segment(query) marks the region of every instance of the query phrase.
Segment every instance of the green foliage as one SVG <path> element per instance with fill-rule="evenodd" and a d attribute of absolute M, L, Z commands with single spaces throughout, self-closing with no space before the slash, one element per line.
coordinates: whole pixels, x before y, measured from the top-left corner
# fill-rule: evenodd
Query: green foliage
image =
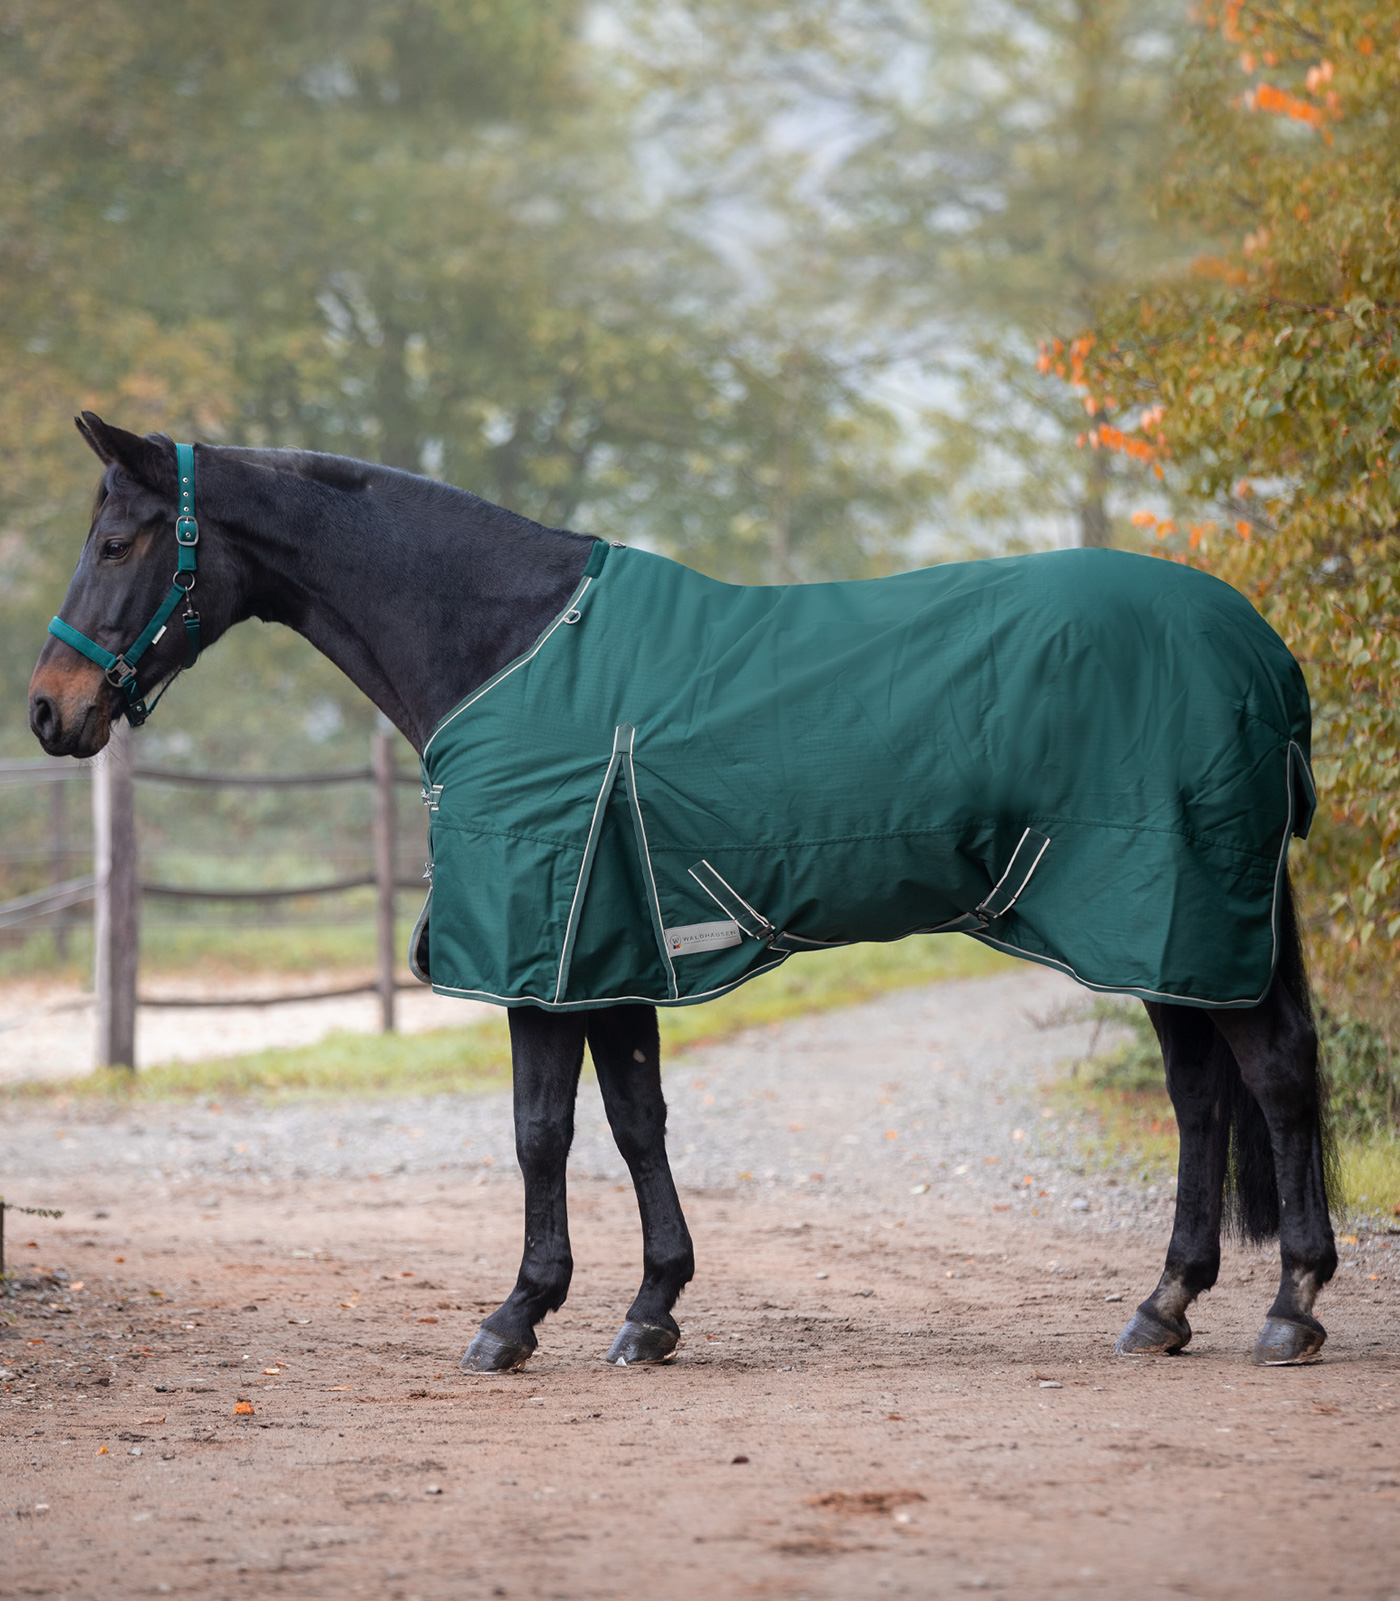
<path fill-rule="evenodd" d="M 1400 1066 L 1382 1030 L 1363 1019 L 1323 1009 L 1318 1016 L 1319 1050 L 1329 1088 L 1331 1118 L 1339 1137 L 1362 1141 L 1381 1135 L 1393 1138 L 1400 1136 Z"/>
<path fill-rule="evenodd" d="M 229 8 L 198 0 L 100 0 L 77 11 L 54 0 L 0 0 L 0 606 L 0 748 L 27 752 L 22 689 L 76 554 L 96 469 L 68 420 L 87 404 L 127 426 L 227 442 L 311 447 L 367 457 L 447 478 L 528 515 L 656 545 L 726 577 L 856 576 L 897 566 L 919 496 L 893 415 L 822 347 L 793 353 L 754 319 L 732 317 L 741 281 L 639 151 L 640 110 L 652 80 L 624 77 L 568 0 L 294 0 Z M 255 750 L 272 765 L 293 765 L 301 721 L 265 720 L 268 697 L 337 706 L 346 735 L 363 747 L 368 710 L 303 643 L 276 629 L 245 626 L 178 688 L 154 739 L 180 719 L 207 765 Z"/>
<path fill-rule="evenodd" d="M 410 1036 L 335 1036 L 314 1046 L 259 1052 L 232 1059 L 158 1066 L 132 1075 L 108 1069 L 78 1080 L 34 1081 L 12 1086 L 3 1093 L 18 1098 L 78 1097 L 164 1099 L 192 1096 L 291 1095 L 390 1095 L 482 1092 L 510 1084 L 510 1046 L 504 1014 L 470 1027 Z M 800 1015 L 852 1005 L 896 989 L 1004 970 L 1011 960 L 961 935 L 915 936 L 892 945 L 864 945 L 794 957 L 780 968 L 705 1006 L 662 1009 L 659 1013 L 663 1061 L 690 1045 L 710 1043 L 742 1029 L 771 1024 Z"/>
<path fill-rule="evenodd" d="M 1305 867 L 1335 923 L 1321 932 L 1334 979 L 1369 941 L 1383 947 L 1376 961 L 1391 968 L 1400 939 L 1400 698 L 1400 588 L 1396 585 L 1400 504 L 1400 206 L 1394 175 L 1400 168 L 1400 17 L 1363 0 L 1230 2 L 1202 12 L 1180 80 L 1175 157 L 1165 198 L 1212 247 L 1188 264 L 1104 302 L 1085 385 L 1109 426 L 1100 443 L 1139 459 L 1146 499 L 1155 499 L 1154 469 L 1184 514 L 1164 521 L 1143 508 L 1169 554 L 1205 565 L 1246 593 L 1278 627 L 1305 665 L 1314 702 L 1315 764 L 1323 801 Z"/>
<path fill-rule="evenodd" d="M 1100 997 L 1089 1006 L 1088 1015 L 1098 1024 L 1116 1031 L 1127 1030 L 1129 1035 L 1100 1056 L 1091 1048 L 1085 1076 L 1089 1084 L 1096 1089 L 1129 1093 L 1150 1092 L 1160 1095 L 1166 1093 L 1162 1054 L 1158 1040 L 1145 1009 L 1139 1002 Z"/>
<path fill-rule="evenodd" d="M 925 528 L 948 550 L 1026 549 L 1067 534 L 1098 545 L 1109 541 L 1118 462 L 1074 448 L 1085 421 L 1081 399 L 1034 365 L 1035 344 L 1088 317 L 1097 296 L 1174 248 L 1172 233 L 1151 206 L 1151 185 L 1159 172 L 1181 7 L 1130 0 L 909 0 L 828 0 L 796 7 L 779 0 L 701 0 L 684 14 L 635 2 L 627 15 L 661 107 L 662 136 L 698 199 L 723 221 L 748 220 L 741 247 L 776 295 L 757 311 L 762 321 L 834 354 L 876 394 L 897 396 L 927 442 Z"/>

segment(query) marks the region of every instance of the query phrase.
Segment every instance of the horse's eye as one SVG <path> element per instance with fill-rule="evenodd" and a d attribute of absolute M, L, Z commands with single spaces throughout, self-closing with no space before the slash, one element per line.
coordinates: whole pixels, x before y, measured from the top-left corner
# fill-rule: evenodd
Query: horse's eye
<path fill-rule="evenodd" d="M 130 547 L 129 542 L 116 539 L 105 540 L 102 546 L 102 556 L 106 559 L 118 559 L 124 555 Z"/>

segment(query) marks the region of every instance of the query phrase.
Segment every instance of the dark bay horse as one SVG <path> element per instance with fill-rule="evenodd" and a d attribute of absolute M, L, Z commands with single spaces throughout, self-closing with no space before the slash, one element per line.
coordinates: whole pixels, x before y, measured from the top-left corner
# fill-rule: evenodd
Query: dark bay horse
<path fill-rule="evenodd" d="M 198 627 L 205 645 L 252 616 L 293 627 L 339 666 L 419 750 L 446 712 L 531 646 L 573 595 L 595 542 L 591 536 L 548 529 L 441 483 L 354 460 L 302 452 L 198 446 Z M 1295 919 L 1285 903 L 1280 957 L 1271 989 L 1259 1005 L 1229 1011 L 1150 1003 L 1182 1139 L 1175 1223 L 1161 1280 L 1124 1329 L 1116 1349 L 1125 1356 L 1177 1352 L 1191 1339 L 1187 1307 L 1217 1279 L 1226 1206 L 1246 1239 L 1281 1238 L 1282 1281 L 1254 1350 L 1255 1361 L 1281 1366 L 1315 1358 L 1326 1335 L 1312 1308 L 1337 1263 L 1328 1209 L 1317 1049 Z M 527 1005 L 510 1009 L 517 1151 L 525 1182 L 525 1245 L 516 1287 L 482 1325 L 462 1362 L 471 1371 L 518 1368 L 536 1348 L 536 1324 L 565 1301 L 572 1273 L 564 1173 L 585 1042 L 592 1054 L 610 1125 L 635 1184 L 644 1234 L 644 1280 L 607 1358 L 620 1363 L 664 1361 L 680 1341 L 672 1308 L 695 1270 L 692 1245 L 667 1161 L 656 1011 L 650 1005 L 626 1004 L 558 1014 Z M 116 656 L 138 637 L 170 587 L 179 506 L 175 446 L 164 435 L 135 436 L 85 412 L 77 426 L 105 466 L 92 524 L 61 611 L 67 626 Z M 96 662 L 53 636 L 41 651 L 30 687 L 30 727 L 50 755 L 92 756 L 130 701 Z M 141 656 L 134 684 L 142 701 L 181 667 L 186 648 L 179 626 L 167 629 Z"/>

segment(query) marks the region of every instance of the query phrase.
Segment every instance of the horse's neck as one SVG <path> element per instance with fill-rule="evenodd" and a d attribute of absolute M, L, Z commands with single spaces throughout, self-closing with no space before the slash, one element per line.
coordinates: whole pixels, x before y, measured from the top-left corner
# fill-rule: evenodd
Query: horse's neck
<path fill-rule="evenodd" d="M 217 452 L 200 484 L 210 486 L 210 513 L 226 525 L 243 570 L 241 615 L 282 622 L 299 632 L 346 673 L 419 750 L 433 727 L 452 706 L 526 649 L 564 605 L 576 586 L 594 542 L 590 537 L 544 528 L 446 485 L 366 465 L 362 484 L 329 482 L 274 468 L 288 459 L 274 452 Z"/>

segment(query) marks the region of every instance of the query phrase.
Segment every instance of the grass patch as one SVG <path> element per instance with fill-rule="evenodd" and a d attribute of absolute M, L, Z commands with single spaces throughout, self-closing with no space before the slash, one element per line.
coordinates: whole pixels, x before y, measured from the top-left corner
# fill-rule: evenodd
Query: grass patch
<path fill-rule="evenodd" d="M 1089 1126 L 1080 1143 L 1085 1166 L 1096 1169 L 1137 1167 L 1143 1183 L 1161 1182 L 1175 1176 L 1179 1150 L 1178 1130 L 1165 1085 L 1160 1050 L 1144 1009 L 1137 1004 L 1101 998 L 1085 1006 L 1083 1016 L 1129 1033 L 1101 1055 L 1092 1055 L 1072 1065 L 1069 1073 L 1050 1093 L 1059 1110 L 1076 1115 Z M 1381 1031 L 1361 1020 L 1322 1009 L 1318 1019 L 1319 1041 L 1329 1082 L 1331 1115 L 1338 1148 L 1339 1191 L 1332 1204 L 1342 1216 L 1400 1215 L 1400 1077 Z"/>
<path fill-rule="evenodd" d="M 511 1078 L 508 1030 L 504 1011 L 479 1024 L 412 1036 L 336 1034 L 313 1046 L 265 1051 L 232 1058 L 152 1067 L 133 1076 L 108 1070 L 75 1080 L 33 1081 L 8 1087 L 8 1099 L 113 1098 L 152 1100 L 191 1098 L 413 1095 L 447 1092 L 474 1093 L 507 1087 Z M 663 1061 L 687 1046 L 712 1042 L 747 1028 L 860 1003 L 884 993 L 936 981 L 985 975 L 1008 968 L 1013 961 L 962 935 L 916 936 L 890 945 L 859 945 L 832 952 L 803 954 L 724 997 L 699 1006 L 660 1009 Z"/>
<path fill-rule="evenodd" d="M 1378 1136 L 1367 1140 L 1344 1140 L 1339 1151 L 1339 1169 L 1342 1193 L 1340 1200 L 1347 1211 L 1363 1215 L 1382 1214 L 1392 1217 L 1400 1214 L 1400 1138 Z"/>
<path fill-rule="evenodd" d="M 180 974 L 235 982 L 248 975 L 373 969 L 375 962 L 375 931 L 372 906 L 345 895 L 341 919 L 305 922 L 202 924 L 194 921 L 145 919 L 140 933 L 142 978 Z M 50 977 L 85 983 L 91 978 L 93 945 L 90 917 L 70 929 L 67 958 L 58 958 L 52 930 L 39 930 L 7 947 L 0 947 L 0 979 Z M 402 906 L 396 933 L 396 949 L 405 950 L 421 900 L 406 917 Z"/>
<path fill-rule="evenodd" d="M 1049 1091 L 1050 1102 L 1060 1114 L 1076 1121 L 1081 1128 L 1080 1157 L 1087 1171 L 1136 1169 L 1141 1183 L 1167 1183 L 1176 1175 L 1179 1147 L 1178 1131 L 1171 1103 L 1164 1089 L 1125 1089 L 1096 1084 L 1082 1074 L 1086 1064 L 1079 1063 L 1079 1075 L 1063 1079 Z"/>

